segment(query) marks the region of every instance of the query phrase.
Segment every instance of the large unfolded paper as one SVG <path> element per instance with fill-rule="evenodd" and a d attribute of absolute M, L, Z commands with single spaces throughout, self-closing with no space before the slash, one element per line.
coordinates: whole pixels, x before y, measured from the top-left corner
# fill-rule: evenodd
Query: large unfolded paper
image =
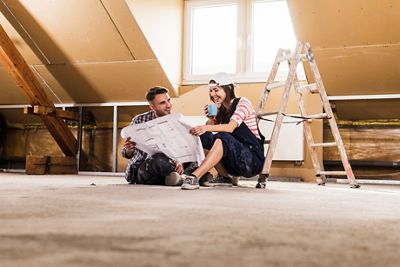
<path fill-rule="evenodd" d="M 122 129 L 121 134 L 122 138 L 129 138 L 136 143 L 137 148 L 151 155 L 161 152 L 173 159 L 182 163 L 187 162 L 198 162 L 199 165 L 204 159 L 204 154 L 200 138 L 190 134 L 188 130 L 195 125 L 189 125 L 183 114 L 170 114 L 144 123 L 128 126 Z"/>

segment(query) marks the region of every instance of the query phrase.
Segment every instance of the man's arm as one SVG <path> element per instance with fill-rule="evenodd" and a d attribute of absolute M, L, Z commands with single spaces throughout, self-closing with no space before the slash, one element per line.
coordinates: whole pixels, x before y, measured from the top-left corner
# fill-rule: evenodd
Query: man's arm
<path fill-rule="evenodd" d="M 138 153 L 136 147 L 136 143 L 132 141 L 130 137 L 128 137 L 125 141 L 122 149 L 121 152 L 122 157 L 129 159 L 130 159 L 135 156 L 134 155 Z M 139 124 L 144 122 L 147 120 L 142 116 L 138 115 L 133 118 L 130 125 Z"/>

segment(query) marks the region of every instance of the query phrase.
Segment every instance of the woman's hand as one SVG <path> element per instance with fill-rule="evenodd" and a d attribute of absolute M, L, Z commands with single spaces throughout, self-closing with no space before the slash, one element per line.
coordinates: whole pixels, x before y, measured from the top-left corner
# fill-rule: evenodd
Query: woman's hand
<path fill-rule="evenodd" d="M 195 136 L 199 136 L 203 134 L 209 130 L 209 125 L 199 125 L 201 126 L 197 126 L 190 129 L 190 133 Z"/>

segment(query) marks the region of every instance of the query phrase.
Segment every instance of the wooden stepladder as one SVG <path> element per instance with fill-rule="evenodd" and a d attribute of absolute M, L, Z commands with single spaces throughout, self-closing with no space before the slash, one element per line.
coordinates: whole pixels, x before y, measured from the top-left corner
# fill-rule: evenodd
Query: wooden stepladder
<path fill-rule="evenodd" d="M 267 141 L 269 145 L 263 168 L 258 179 L 257 188 L 266 188 L 266 182 L 269 176 L 272 160 L 277 143 L 281 126 L 283 122 L 284 116 L 291 116 L 285 114 L 291 88 L 294 87 L 296 98 L 301 115 L 296 117 L 303 119 L 304 126 L 303 129 L 316 175 L 316 180 L 319 185 L 325 185 L 326 175 L 341 175 L 346 176 L 352 189 L 361 187 L 357 182 L 347 157 L 343 142 L 338 129 L 334 115 L 327 96 L 311 47 L 309 43 L 298 42 L 293 53 L 289 50 L 279 49 L 267 81 L 265 87 L 264 91 L 257 109 L 257 116 L 258 120 L 268 115 L 276 114 L 271 140 Z M 336 146 L 340 155 L 344 171 L 324 171 L 319 162 L 316 149 L 320 147 L 332 147 Z M 325 143 L 315 143 L 312 135 L 311 126 L 311 122 L 315 119 L 327 119 L 335 142 Z M 320 114 L 307 114 L 302 96 L 303 93 L 309 91 L 319 93 L 324 112 Z M 266 113 L 262 113 L 268 98 L 270 91 L 275 88 L 280 88 L 284 87 L 278 112 Z M 315 83 L 301 86 L 298 80 L 296 69 L 300 62 L 307 62 L 310 66 Z M 289 65 L 289 72 L 285 82 L 274 82 L 280 63 L 285 62 L 286 60 Z"/>

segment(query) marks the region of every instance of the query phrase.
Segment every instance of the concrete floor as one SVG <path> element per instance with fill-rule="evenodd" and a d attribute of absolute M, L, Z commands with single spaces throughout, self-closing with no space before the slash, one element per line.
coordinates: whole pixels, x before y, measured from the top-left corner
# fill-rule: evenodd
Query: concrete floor
<path fill-rule="evenodd" d="M 330 185 L 319 187 L 313 184 L 270 182 L 266 191 L 249 188 L 205 188 L 195 191 L 185 191 L 172 187 L 126 185 L 122 177 L 68 176 L 32 176 L 0 173 L 0 266 L 205 266 L 400 266 L 400 186 L 364 186 L 360 189 L 351 189 L 346 185 Z"/>

